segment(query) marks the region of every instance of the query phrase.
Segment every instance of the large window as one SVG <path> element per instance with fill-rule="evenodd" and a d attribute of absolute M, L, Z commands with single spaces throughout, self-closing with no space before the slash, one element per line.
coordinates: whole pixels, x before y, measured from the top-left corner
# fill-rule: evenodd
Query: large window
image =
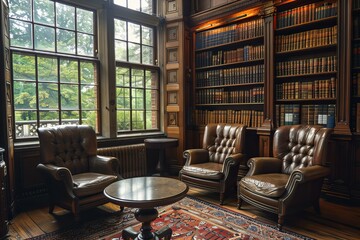
<path fill-rule="evenodd" d="M 138 11 L 149 14 L 153 14 L 153 0 L 114 0 L 114 3 L 117 5 L 128 8 L 133 10 Z"/>
<path fill-rule="evenodd" d="M 115 46 L 116 70 L 116 85 L 117 107 L 117 126 L 118 132 L 125 131 L 154 130 L 159 128 L 159 84 L 158 67 L 154 66 L 154 52 L 155 32 L 154 28 L 123 20 L 115 19 Z"/>
<path fill-rule="evenodd" d="M 98 131 L 98 65 L 95 55 L 95 41 L 96 37 L 95 24 L 95 13 L 89 10 L 48 0 L 9 0 L 10 10 L 10 40 L 12 52 L 14 110 L 16 138 L 27 138 L 36 136 L 36 129 L 41 126 L 50 126 L 62 124 L 88 124 L 92 126 Z"/>

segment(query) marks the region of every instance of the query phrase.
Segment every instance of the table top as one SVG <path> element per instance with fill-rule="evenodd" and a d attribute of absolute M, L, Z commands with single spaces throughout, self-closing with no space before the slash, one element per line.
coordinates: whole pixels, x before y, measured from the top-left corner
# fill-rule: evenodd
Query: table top
<path fill-rule="evenodd" d="M 178 201 L 185 197 L 189 187 L 184 183 L 176 179 L 161 177 L 137 177 L 135 178 L 131 178 L 120 180 L 111 184 L 105 188 L 104 193 L 112 202 L 122 206 L 138 208 L 150 208 L 167 205 Z"/>

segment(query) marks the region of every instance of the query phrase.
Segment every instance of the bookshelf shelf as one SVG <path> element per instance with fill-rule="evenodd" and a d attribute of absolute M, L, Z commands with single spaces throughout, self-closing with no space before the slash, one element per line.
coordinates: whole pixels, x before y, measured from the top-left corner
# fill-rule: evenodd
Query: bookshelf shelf
<path fill-rule="evenodd" d="M 196 104 L 194 105 L 200 107 L 209 106 L 238 106 L 255 105 L 261 105 L 265 104 L 262 102 L 258 102 L 260 103 L 222 103 L 206 104 Z"/>
<path fill-rule="evenodd" d="M 296 31 L 306 30 L 310 28 L 319 27 L 328 26 L 332 24 L 336 24 L 337 20 L 337 16 L 330 16 L 332 17 L 328 17 L 316 20 L 310 21 L 303 23 L 289 26 L 280 28 L 278 28 L 275 30 L 277 34 L 281 34 L 285 32 L 289 32 Z"/>
<path fill-rule="evenodd" d="M 240 66 L 246 66 L 256 64 L 263 63 L 264 59 L 262 57 L 261 59 L 257 59 L 246 61 L 237 62 L 222 64 L 215 65 L 203 67 L 199 67 L 194 70 L 200 71 L 198 70 L 204 70 L 215 69 L 227 67 Z"/>
<path fill-rule="evenodd" d="M 338 72 L 336 71 L 333 71 L 329 72 L 314 73 L 310 74 L 300 74 L 288 75 L 284 75 L 278 76 L 275 78 L 279 79 L 296 78 L 300 77 L 304 77 L 321 76 L 334 75 Z"/>
<path fill-rule="evenodd" d="M 201 52 L 211 50 L 221 49 L 225 47 L 226 48 L 228 48 L 234 46 L 249 44 L 253 44 L 254 42 L 261 43 L 263 39 L 264 36 L 256 36 L 258 37 L 249 38 L 236 41 L 232 41 L 234 42 L 220 44 L 209 47 L 197 49 L 196 48 L 195 52 Z"/>
<path fill-rule="evenodd" d="M 313 53 L 313 51 L 317 51 L 319 50 L 321 51 L 329 49 L 333 49 L 335 50 L 337 46 L 337 44 L 327 44 L 329 45 L 324 45 L 320 46 L 312 47 L 297 49 L 285 51 L 280 51 L 276 52 L 276 55 L 280 56 L 287 55 L 291 55 L 299 53 Z"/>
<path fill-rule="evenodd" d="M 300 102 L 304 103 L 313 102 L 318 102 L 316 103 L 323 102 L 335 102 L 336 100 L 336 98 L 316 98 L 318 99 L 312 98 L 314 99 L 277 99 L 276 102 L 279 103 L 287 103 Z"/>
<path fill-rule="evenodd" d="M 220 85 L 209 86 L 203 87 L 196 87 L 194 88 L 198 90 L 201 89 L 205 89 L 222 88 L 231 88 L 242 87 L 249 86 L 262 85 L 265 83 L 263 82 L 253 82 L 255 83 L 250 83 L 236 84 Z"/>

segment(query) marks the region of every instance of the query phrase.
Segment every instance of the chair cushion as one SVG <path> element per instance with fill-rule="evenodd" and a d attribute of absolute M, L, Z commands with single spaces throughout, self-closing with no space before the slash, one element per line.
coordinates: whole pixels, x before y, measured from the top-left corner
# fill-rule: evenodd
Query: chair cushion
<path fill-rule="evenodd" d="M 274 198 L 277 198 L 281 196 L 285 191 L 285 187 L 288 181 L 289 177 L 289 175 L 280 173 L 274 173 L 272 174 L 262 174 L 251 176 L 247 176 L 241 179 L 240 183 L 240 187 L 246 188 L 251 191 L 263 196 Z"/>
<path fill-rule="evenodd" d="M 206 162 L 208 163 L 195 164 L 187 166 L 184 166 L 182 170 L 181 169 L 182 174 L 186 174 L 187 175 L 204 179 L 215 180 L 219 180 L 224 178 L 224 175 L 222 171 L 223 164 L 216 163 L 212 162 Z"/>
<path fill-rule="evenodd" d="M 117 176 L 113 175 L 106 175 L 98 173 L 90 172 L 86 172 L 88 173 L 84 173 L 73 175 L 73 180 L 74 186 L 73 191 L 76 196 L 81 197 L 87 196 L 103 192 L 104 188 L 108 186 L 110 184 L 117 180 Z"/>

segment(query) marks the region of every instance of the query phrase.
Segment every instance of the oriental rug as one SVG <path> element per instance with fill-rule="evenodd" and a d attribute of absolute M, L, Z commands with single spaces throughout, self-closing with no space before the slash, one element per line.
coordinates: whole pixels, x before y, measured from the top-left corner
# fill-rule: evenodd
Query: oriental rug
<path fill-rule="evenodd" d="M 281 232 L 275 229 L 275 227 L 260 222 L 236 212 L 215 205 L 189 196 L 174 204 L 165 207 L 159 208 L 159 216 L 152 224 L 153 229 L 159 229 L 166 225 L 172 228 L 173 232 L 171 239 L 198 240 L 214 240 L 267 239 L 282 239 L 286 240 L 309 239 L 310 238 L 291 232 L 285 231 Z M 58 231 L 31 238 L 31 240 L 42 240 L 47 239 L 51 240 L 64 239 L 78 240 L 85 239 L 121 240 L 121 231 L 127 227 L 132 226 L 136 231 L 141 226 L 133 216 L 134 209 L 125 208 L 124 213 L 114 213 L 99 219 L 80 224 L 67 229 L 63 229 Z"/>

